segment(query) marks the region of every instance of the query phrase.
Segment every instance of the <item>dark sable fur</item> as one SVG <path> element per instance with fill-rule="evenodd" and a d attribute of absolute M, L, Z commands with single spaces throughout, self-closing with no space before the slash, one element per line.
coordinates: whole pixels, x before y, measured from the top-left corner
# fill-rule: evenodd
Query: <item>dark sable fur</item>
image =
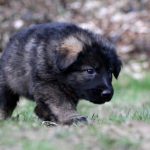
<path fill-rule="evenodd" d="M 19 96 L 24 96 L 30 99 L 34 99 L 37 105 L 35 109 L 36 114 L 43 120 L 49 120 L 64 124 L 70 124 L 75 121 L 87 121 L 84 117 L 80 116 L 76 111 L 76 107 L 79 99 L 83 98 L 95 103 L 101 104 L 110 100 L 113 94 L 113 89 L 111 83 L 112 78 L 111 73 L 117 78 L 121 68 L 121 63 L 117 56 L 114 48 L 110 42 L 98 35 L 94 34 L 91 32 L 80 28 L 73 24 L 59 23 L 54 23 L 52 24 L 43 24 L 34 26 L 23 30 L 13 35 L 10 40 L 2 56 L 0 66 L 0 119 L 5 119 L 10 117 L 19 99 Z M 90 69 L 86 67 L 94 68 L 95 73 L 87 73 Z"/>

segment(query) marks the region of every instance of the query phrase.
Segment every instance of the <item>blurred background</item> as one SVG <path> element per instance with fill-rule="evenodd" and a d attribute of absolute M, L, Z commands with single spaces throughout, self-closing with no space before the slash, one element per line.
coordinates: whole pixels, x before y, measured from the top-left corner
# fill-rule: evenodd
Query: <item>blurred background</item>
<path fill-rule="evenodd" d="M 21 28 L 40 23 L 58 21 L 68 22 L 72 22 L 89 29 L 95 32 L 105 36 L 111 41 L 116 44 L 118 52 L 124 62 L 125 66 L 124 70 L 129 74 L 138 79 L 143 77 L 143 70 L 148 70 L 150 65 L 149 66 L 150 48 L 150 0 L 118 0 L 120 1 L 112 0 L 0 0 L 0 51 L 3 50 L 11 34 L 21 29 Z"/>
<path fill-rule="evenodd" d="M 83 126 L 79 128 L 76 126 L 68 127 L 46 128 L 38 118 L 33 113 L 35 103 L 23 100 L 19 104 L 13 115 L 12 119 L 4 122 L 0 122 L 0 150 L 35 150 L 61 150 L 71 150 L 133 150 L 150 150 L 150 76 L 150 0 L 0 0 L 0 55 L 3 50 L 10 37 L 13 33 L 31 25 L 41 23 L 58 21 L 75 23 L 81 27 L 89 29 L 106 37 L 116 45 L 117 51 L 123 62 L 123 68 L 119 80 L 113 80 L 115 92 L 112 101 L 103 105 L 95 105 L 86 101 L 80 102 L 77 110 L 82 114 L 89 117 L 95 125 L 91 126 Z"/>

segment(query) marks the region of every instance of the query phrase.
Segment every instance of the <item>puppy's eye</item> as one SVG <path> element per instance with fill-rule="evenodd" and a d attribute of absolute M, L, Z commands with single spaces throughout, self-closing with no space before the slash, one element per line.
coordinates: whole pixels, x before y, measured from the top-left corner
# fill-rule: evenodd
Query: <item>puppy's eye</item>
<path fill-rule="evenodd" d="M 86 70 L 88 74 L 94 74 L 95 73 L 95 69 L 93 68 L 89 69 Z"/>

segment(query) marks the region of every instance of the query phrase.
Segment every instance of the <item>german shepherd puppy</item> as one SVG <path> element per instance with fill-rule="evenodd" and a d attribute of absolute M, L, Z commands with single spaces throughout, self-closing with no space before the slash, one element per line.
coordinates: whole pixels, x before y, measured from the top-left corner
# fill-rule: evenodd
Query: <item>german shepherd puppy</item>
<path fill-rule="evenodd" d="M 102 37 L 87 30 L 81 28 L 73 24 L 65 23 L 47 23 L 33 26 L 22 30 L 12 36 L 2 55 L 0 62 L 0 120 L 10 117 L 17 104 L 20 96 L 35 100 L 36 104 L 35 113 L 43 120 L 48 120 L 53 121 L 59 124 L 71 124 L 75 122 L 86 122 L 87 118 L 78 114 L 76 110 L 76 107 L 80 99 L 84 99 L 92 102 L 96 104 L 102 104 L 111 100 L 113 94 L 112 79 L 112 75 L 117 78 L 121 69 L 121 62 L 116 53 L 114 46 L 109 41 Z"/>

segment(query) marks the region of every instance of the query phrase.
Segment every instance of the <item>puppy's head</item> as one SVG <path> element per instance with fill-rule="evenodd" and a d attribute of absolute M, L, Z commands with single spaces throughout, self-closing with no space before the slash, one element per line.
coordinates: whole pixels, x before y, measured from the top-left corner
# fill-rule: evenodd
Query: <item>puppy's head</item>
<path fill-rule="evenodd" d="M 121 62 L 118 57 L 115 51 L 115 49 L 110 42 L 97 35 L 95 35 L 91 33 L 86 33 L 84 30 L 84 34 L 71 35 L 64 39 L 61 45 L 59 58 L 57 64 L 61 71 L 61 76 L 63 76 L 63 79 L 64 83 L 72 87 L 75 91 L 79 97 L 90 101 L 97 104 L 101 104 L 111 100 L 112 96 L 113 96 L 112 77 L 113 76 L 117 79 L 119 75 L 121 68 Z"/>

